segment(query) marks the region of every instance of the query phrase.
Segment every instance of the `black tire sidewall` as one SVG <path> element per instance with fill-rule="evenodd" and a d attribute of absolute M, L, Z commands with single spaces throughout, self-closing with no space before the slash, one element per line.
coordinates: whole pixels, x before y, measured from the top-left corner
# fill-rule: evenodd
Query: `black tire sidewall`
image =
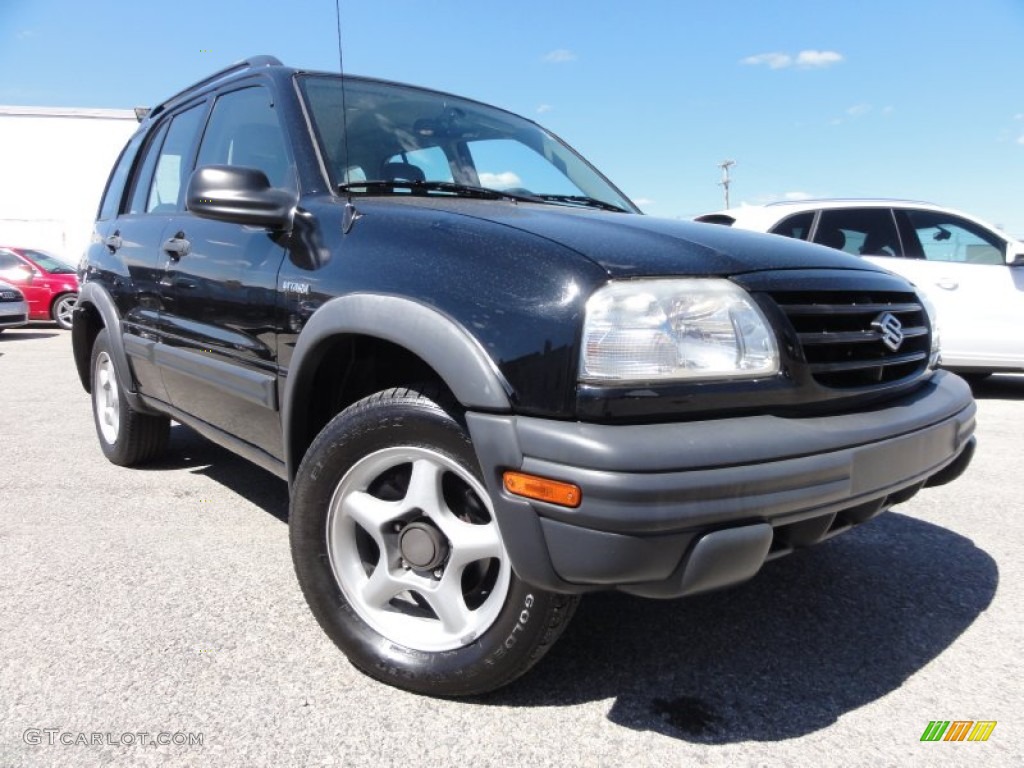
<path fill-rule="evenodd" d="M 506 602 L 494 623 L 471 644 L 451 651 L 425 652 L 404 646 L 379 635 L 349 605 L 331 570 L 326 539 L 327 514 L 336 486 L 354 462 L 375 451 L 400 445 L 429 448 L 444 454 L 480 479 L 471 445 L 463 428 L 432 401 L 404 399 L 365 404 L 365 400 L 336 417 L 314 442 L 301 465 L 295 481 L 289 524 L 294 564 L 303 591 L 320 625 L 356 666 L 376 678 L 405 689 L 435 695 L 461 695 L 488 690 L 508 682 L 531 665 L 529 661 L 546 632 L 546 606 L 552 595 L 528 586 L 512 573 Z"/>

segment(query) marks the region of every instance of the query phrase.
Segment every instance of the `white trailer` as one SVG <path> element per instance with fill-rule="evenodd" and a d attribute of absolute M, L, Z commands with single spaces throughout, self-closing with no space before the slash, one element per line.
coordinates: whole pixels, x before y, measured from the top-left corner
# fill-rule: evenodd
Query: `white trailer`
<path fill-rule="evenodd" d="M 0 106 L 0 244 L 49 250 L 71 264 L 77 264 L 89 241 L 92 225 L 107 177 L 120 151 L 139 124 L 132 110 Z"/>

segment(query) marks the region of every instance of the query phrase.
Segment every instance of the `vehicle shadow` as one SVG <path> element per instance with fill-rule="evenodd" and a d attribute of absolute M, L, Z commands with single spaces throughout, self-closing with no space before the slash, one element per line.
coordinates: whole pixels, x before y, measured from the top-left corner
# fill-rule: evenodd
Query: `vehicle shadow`
<path fill-rule="evenodd" d="M 991 603 L 999 581 L 996 562 L 969 540 L 946 529 L 893 512 L 819 547 L 768 564 L 755 579 L 735 589 L 678 601 L 658 602 L 610 592 L 586 596 L 565 635 L 533 673 L 476 703 L 507 706 L 552 706 L 615 699 L 607 718 L 634 730 L 647 730 L 694 743 L 723 744 L 749 740 L 774 741 L 796 738 L 829 726 L 844 714 L 889 694 L 951 645 Z"/>
<path fill-rule="evenodd" d="M 633 730 L 647 730 L 694 743 L 715 744 L 797 738 L 832 725 L 843 715 L 890 693 L 948 648 L 992 602 L 1000 579 L 996 562 L 968 539 L 943 527 L 890 511 L 875 520 L 822 545 L 767 564 L 753 580 L 733 589 L 676 601 L 645 600 L 614 592 L 586 595 L 565 634 L 531 674 L 492 694 L 465 700 L 475 705 L 522 707 L 571 705 L 613 699 L 608 719 Z M 207 476 L 284 522 L 288 521 L 288 491 L 285 482 L 181 425 L 174 425 L 167 457 L 145 467 L 152 471 L 184 469 Z"/>
<path fill-rule="evenodd" d="M 9 329 L 5 329 L 5 333 L 0 333 L 0 342 L 7 340 L 13 341 L 16 340 L 35 340 L 52 338 L 60 334 L 57 332 L 49 332 L 37 330 Z"/>
<path fill-rule="evenodd" d="M 972 392 L 976 399 L 1024 400 L 1024 374 L 994 374 L 989 377 L 971 384 Z"/>
<path fill-rule="evenodd" d="M 195 474 L 207 476 L 283 522 L 287 522 L 289 503 L 287 484 L 273 474 L 206 439 L 188 427 L 176 423 L 172 426 L 169 445 L 166 453 L 161 459 L 145 465 L 139 469 L 158 471 L 186 469 Z"/>

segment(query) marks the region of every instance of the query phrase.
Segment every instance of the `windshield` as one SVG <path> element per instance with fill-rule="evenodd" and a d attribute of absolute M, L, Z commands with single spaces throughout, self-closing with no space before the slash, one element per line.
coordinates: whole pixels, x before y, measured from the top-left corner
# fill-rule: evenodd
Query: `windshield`
<path fill-rule="evenodd" d="M 343 99 L 340 76 L 306 75 L 298 78 L 332 182 L 358 194 L 407 194 L 413 191 L 459 194 L 458 185 L 507 193 L 511 197 L 555 204 L 601 203 L 604 208 L 638 212 L 635 206 L 605 178 L 563 142 L 535 124 L 510 113 L 472 101 L 408 86 L 346 78 L 344 100 L 347 111 L 348 140 L 346 144 L 342 116 Z M 358 186 L 359 181 L 406 182 L 410 183 Z"/>
<path fill-rule="evenodd" d="M 38 266 L 48 272 L 58 274 L 74 274 L 76 270 L 65 262 L 50 254 L 42 251 L 34 250 L 25 250 L 24 254 Z"/>

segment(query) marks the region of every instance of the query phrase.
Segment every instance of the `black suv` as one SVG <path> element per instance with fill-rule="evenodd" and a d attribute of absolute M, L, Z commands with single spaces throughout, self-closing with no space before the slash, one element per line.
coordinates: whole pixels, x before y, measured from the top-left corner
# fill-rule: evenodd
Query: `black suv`
<path fill-rule="evenodd" d="M 162 453 L 173 418 L 290 482 L 291 550 L 301 588 L 321 626 L 362 671 L 401 688 L 440 695 L 476 694 L 505 684 L 532 667 L 565 628 L 581 592 L 609 588 L 666 599 L 725 587 L 752 577 L 765 561 L 822 541 L 961 473 L 972 457 L 975 407 L 965 382 L 940 369 L 930 313 L 909 283 L 853 257 L 804 242 L 646 216 L 584 159 L 546 130 L 516 115 L 453 95 L 382 81 L 291 69 L 263 56 L 220 71 L 152 109 L 115 164 L 100 206 L 73 323 L 73 352 L 82 383 L 91 394 L 100 447 L 116 465 L 138 465 Z"/>

